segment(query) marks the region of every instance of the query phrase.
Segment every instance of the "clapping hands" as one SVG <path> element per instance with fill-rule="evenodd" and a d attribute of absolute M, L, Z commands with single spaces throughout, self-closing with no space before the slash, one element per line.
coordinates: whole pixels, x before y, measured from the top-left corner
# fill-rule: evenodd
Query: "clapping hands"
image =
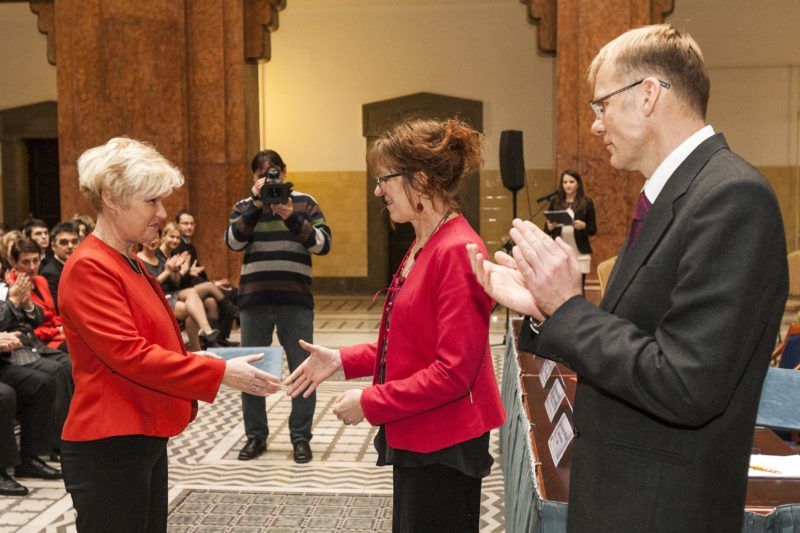
<path fill-rule="evenodd" d="M 515 244 L 511 256 L 500 251 L 494 255 L 497 263 L 493 263 L 482 256 L 475 244 L 466 245 L 473 272 L 487 293 L 498 303 L 522 314 L 529 315 L 540 321 L 546 319 L 561 305 L 573 296 L 582 294 L 580 270 L 574 250 L 559 238 L 554 241 L 530 221 L 514 219 L 510 235 Z"/>

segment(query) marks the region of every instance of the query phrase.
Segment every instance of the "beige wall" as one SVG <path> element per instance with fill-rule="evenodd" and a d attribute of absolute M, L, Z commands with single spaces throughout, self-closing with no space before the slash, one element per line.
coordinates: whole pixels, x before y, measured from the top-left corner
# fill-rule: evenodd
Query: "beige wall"
<path fill-rule="evenodd" d="M 366 194 L 366 179 L 363 171 L 327 171 L 321 172 L 305 171 L 295 172 L 288 168 L 288 180 L 294 184 L 294 189 L 311 195 L 319 203 L 333 236 L 331 251 L 325 256 L 315 256 L 312 260 L 313 276 L 318 277 L 367 277 L 367 213 L 364 199 Z"/>
<path fill-rule="evenodd" d="M 670 19 L 677 26 L 688 30 L 701 46 L 711 77 L 711 96 L 708 113 L 708 122 L 725 135 L 732 148 L 763 172 L 775 190 L 779 200 L 786 228 L 787 245 L 790 250 L 800 248 L 800 186 L 800 61 L 800 34 L 797 30 L 800 19 L 800 3 L 796 0 L 697 0 L 676 0 L 675 10 Z"/>
<path fill-rule="evenodd" d="M 364 170 L 365 139 L 362 134 L 362 104 L 424 91 L 484 101 L 484 131 L 489 142 L 485 155 L 487 169 L 497 169 L 500 130 L 517 129 L 524 130 L 526 165 L 532 168 L 551 167 L 554 155 L 553 58 L 539 57 L 535 52 L 535 27 L 527 22 L 525 6 L 514 0 L 413 0 L 400 2 L 389 0 L 339 0 L 332 2 L 292 0 L 280 15 L 280 29 L 272 35 L 272 60 L 262 65 L 264 125 L 262 143 L 278 150 L 290 166 L 300 170 Z"/>
<path fill-rule="evenodd" d="M 56 68 L 49 64 L 46 57 L 46 37 L 37 31 L 37 16 L 30 11 L 28 2 L 10 3 L 0 3 L 0 110 L 56 99 Z"/>
<path fill-rule="evenodd" d="M 48 63 L 46 57 L 46 37 L 38 32 L 36 15 L 31 13 L 28 2 L 4 4 L 0 2 L 0 110 L 7 109 L 48 100 L 56 100 L 56 90 L 55 67 Z M 0 186 L 0 220 L 3 220 L 2 188 Z M 0 183 L 3 177 L 0 169 Z"/>

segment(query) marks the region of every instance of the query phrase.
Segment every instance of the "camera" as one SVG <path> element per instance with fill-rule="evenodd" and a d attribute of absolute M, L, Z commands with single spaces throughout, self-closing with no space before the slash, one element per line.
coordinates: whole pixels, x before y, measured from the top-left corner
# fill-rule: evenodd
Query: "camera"
<path fill-rule="evenodd" d="M 280 182 L 280 175 L 281 171 L 275 167 L 271 167 L 258 177 L 267 179 L 260 192 L 260 199 L 264 205 L 286 204 L 292 191 L 292 182 Z"/>

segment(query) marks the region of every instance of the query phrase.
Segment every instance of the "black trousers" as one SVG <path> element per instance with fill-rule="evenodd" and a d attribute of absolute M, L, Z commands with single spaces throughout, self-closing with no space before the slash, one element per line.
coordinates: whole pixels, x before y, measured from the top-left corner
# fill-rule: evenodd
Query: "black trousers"
<path fill-rule="evenodd" d="M 393 472 L 393 533 L 479 533 L 481 488 L 482 480 L 468 476 L 452 468 L 442 465 L 434 464 L 421 467 L 406 468 L 395 466 Z"/>
<path fill-rule="evenodd" d="M 61 408 L 55 403 L 59 385 L 66 379 L 63 368 L 56 362 L 46 359 L 39 359 L 27 365 L 21 366 L 4 362 L 0 363 L 0 384 L 4 384 L 0 392 L 4 413 L 10 413 L 12 420 L 15 413 L 20 423 L 20 444 L 19 455 L 26 457 L 51 454 L 60 444 L 61 422 L 56 414 Z M 0 439 L 0 467 L 9 467 L 19 462 L 16 441 L 13 437 L 13 422 L 5 422 L 5 417 L 0 432 L 5 437 Z M 11 439 L 7 439 L 10 431 Z"/>
<path fill-rule="evenodd" d="M 167 531 L 168 489 L 167 438 L 134 435 L 81 442 L 64 441 L 62 445 L 62 469 L 66 488 L 73 500 L 73 505 L 77 512 L 76 525 L 79 533 L 162 533 Z"/>

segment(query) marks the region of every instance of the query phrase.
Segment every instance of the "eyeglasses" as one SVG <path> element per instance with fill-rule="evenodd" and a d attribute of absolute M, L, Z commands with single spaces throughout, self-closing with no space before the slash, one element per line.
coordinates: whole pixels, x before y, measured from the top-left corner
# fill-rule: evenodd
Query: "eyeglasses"
<path fill-rule="evenodd" d="M 398 173 L 393 173 L 382 176 L 377 177 L 373 178 L 376 180 L 377 186 L 382 188 L 383 184 L 390 179 L 400 176 L 404 175 L 404 173 L 400 172 L 396 172 Z"/>
<path fill-rule="evenodd" d="M 632 88 L 644 82 L 647 77 L 639 80 L 599 98 L 589 101 L 590 106 L 594 112 L 597 119 L 602 119 L 605 109 L 604 102 L 613 96 Z M 662 80 L 658 80 L 662 88 L 671 89 L 671 83 Z"/>
<path fill-rule="evenodd" d="M 79 242 L 80 242 L 78 238 L 70 239 L 63 238 L 57 240 L 57 244 L 60 246 L 66 246 L 69 244 L 71 244 L 75 246 L 79 244 Z"/>

